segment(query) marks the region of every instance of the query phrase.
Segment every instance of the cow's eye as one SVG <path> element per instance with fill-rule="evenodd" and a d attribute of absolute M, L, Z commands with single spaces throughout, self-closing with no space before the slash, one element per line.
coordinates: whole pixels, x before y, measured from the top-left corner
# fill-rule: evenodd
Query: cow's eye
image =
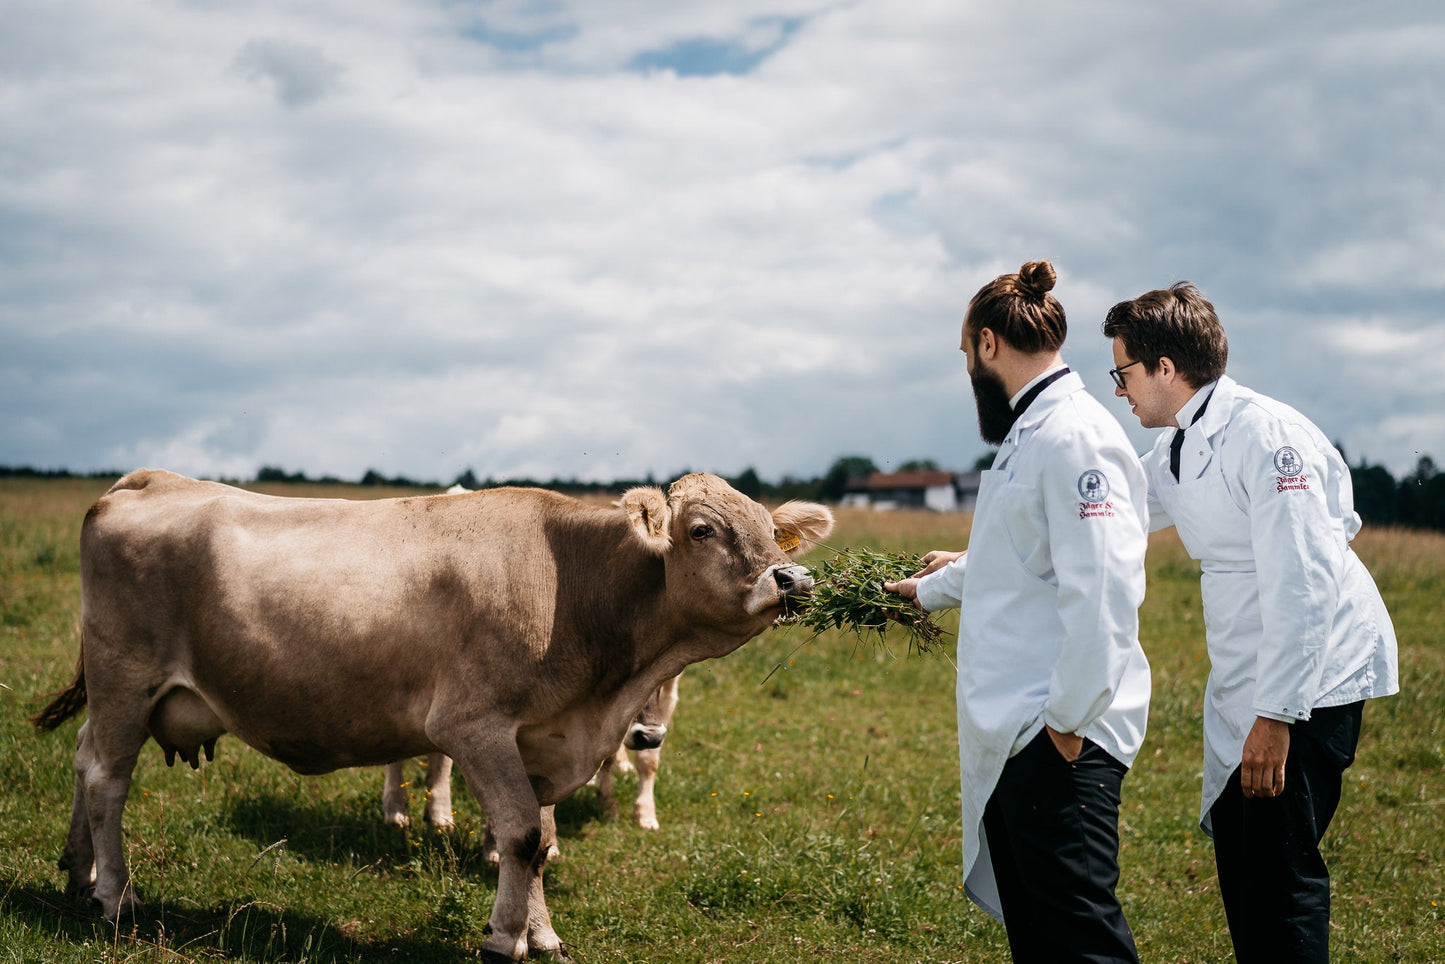
<path fill-rule="evenodd" d="M 696 540 L 702 540 L 711 537 L 714 531 L 711 525 L 703 523 L 699 523 L 692 526 L 690 533 L 691 537 Z"/>

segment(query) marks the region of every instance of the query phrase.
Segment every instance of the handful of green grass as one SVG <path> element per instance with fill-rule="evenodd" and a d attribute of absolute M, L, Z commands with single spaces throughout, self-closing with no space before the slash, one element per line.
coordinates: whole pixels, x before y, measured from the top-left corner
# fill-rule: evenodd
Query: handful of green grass
<path fill-rule="evenodd" d="M 923 653 L 929 652 L 945 634 L 927 612 L 917 608 L 908 600 L 883 588 L 883 584 L 909 578 L 923 567 L 919 556 L 845 547 L 832 559 L 813 566 L 814 586 L 810 597 L 797 611 L 781 619 L 781 623 L 800 625 L 819 633 L 829 629 L 845 630 L 866 639 L 871 637 L 875 645 L 884 645 L 889 627 L 902 627 L 909 647 Z"/>

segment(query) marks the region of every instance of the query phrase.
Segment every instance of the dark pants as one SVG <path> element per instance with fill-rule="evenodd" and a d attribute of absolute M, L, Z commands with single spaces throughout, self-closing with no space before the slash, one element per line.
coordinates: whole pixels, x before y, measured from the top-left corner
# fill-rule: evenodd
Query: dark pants
<path fill-rule="evenodd" d="M 1343 706 L 1314 709 L 1310 721 L 1291 725 L 1283 793 L 1272 798 L 1246 798 L 1242 794 L 1238 767 L 1231 776 L 1222 795 L 1210 809 L 1219 882 L 1236 958 L 1241 963 L 1329 962 L 1330 877 L 1319 847 L 1340 800 L 1343 771 L 1353 762 L 1359 736 L 1363 702 Z"/>
<path fill-rule="evenodd" d="M 1060 755 L 1046 732 L 1041 732 L 1027 747 L 1008 761 L 984 812 L 984 826 L 1002 905 L 1011 952 L 1015 962 L 1138 962 L 1133 936 L 1114 891 L 1118 880 L 1118 816 L 1121 786 L 1127 767 L 1087 739 L 1080 757 L 1071 764 Z"/>

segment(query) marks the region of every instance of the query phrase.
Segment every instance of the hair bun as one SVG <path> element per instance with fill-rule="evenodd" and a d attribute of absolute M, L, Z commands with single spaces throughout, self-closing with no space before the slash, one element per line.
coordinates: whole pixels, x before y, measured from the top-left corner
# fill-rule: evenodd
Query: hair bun
<path fill-rule="evenodd" d="M 1026 295 L 1041 298 L 1054 288 L 1057 274 L 1048 260 L 1027 262 L 1019 270 L 1018 274 L 1020 287 Z"/>

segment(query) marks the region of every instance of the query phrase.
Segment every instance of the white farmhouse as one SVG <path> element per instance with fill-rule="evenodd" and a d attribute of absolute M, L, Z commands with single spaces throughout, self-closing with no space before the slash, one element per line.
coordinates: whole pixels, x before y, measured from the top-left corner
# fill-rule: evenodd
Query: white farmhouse
<path fill-rule="evenodd" d="M 843 506 L 860 506 L 883 510 L 901 508 L 919 508 L 942 512 L 971 511 L 976 501 L 980 477 L 979 472 L 957 473 L 940 470 L 921 470 L 890 473 L 876 472 L 849 482 L 842 502 Z"/>

